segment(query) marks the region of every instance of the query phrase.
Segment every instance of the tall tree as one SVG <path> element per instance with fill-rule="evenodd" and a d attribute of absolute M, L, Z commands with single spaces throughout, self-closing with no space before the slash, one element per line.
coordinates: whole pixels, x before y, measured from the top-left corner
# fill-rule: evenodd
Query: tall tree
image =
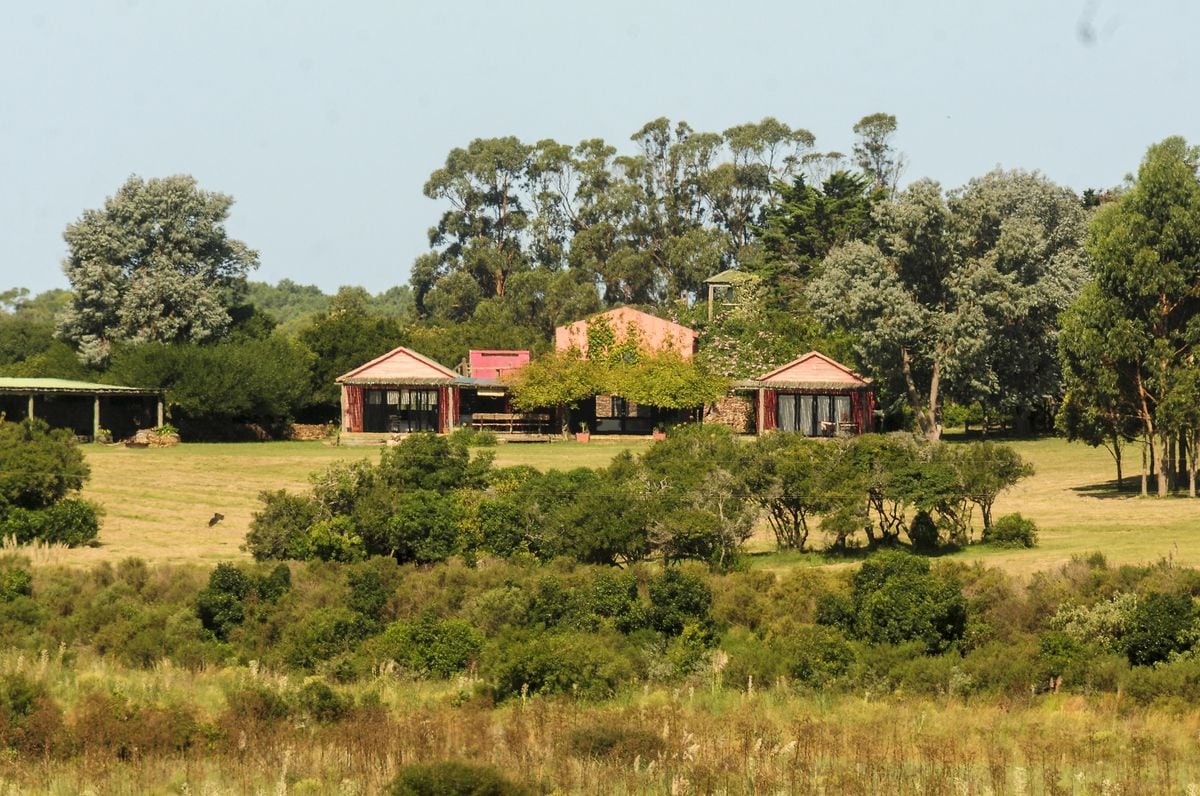
<path fill-rule="evenodd" d="M 895 115 L 883 113 L 875 113 L 863 117 L 854 125 L 853 132 L 859 137 L 852 148 L 854 159 L 859 168 L 873 181 L 874 186 L 891 194 L 897 190 L 899 179 L 906 165 L 905 156 L 894 148 L 893 139 L 898 126 Z"/>
<path fill-rule="evenodd" d="M 1090 324 L 1108 323 L 1123 339 L 1111 367 L 1126 380 L 1144 436 L 1152 449 L 1160 497 L 1169 491 L 1169 475 L 1174 469 L 1170 451 L 1179 434 L 1193 427 L 1187 401 L 1200 344 L 1200 152 L 1178 136 L 1151 146 L 1142 162 L 1134 184 L 1118 199 L 1101 206 L 1092 225 L 1089 246 L 1098 297 L 1084 311 L 1108 314 Z M 1189 469 L 1194 470 L 1195 449 Z"/>
<path fill-rule="evenodd" d="M 963 260 L 961 289 L 993 297 L 984 303 L 987 316 L 985 348 L 969 369 L 959 373 L 949 388 L 954 399 L 963 405 L 978 401 L 986 407 L 1015 415 L 1022 424 L 1029 412 L 1042 406 L 1046 397 L 1063 394 L 1057 348 L 1059 317 L 1078 296 L 1088 277 L 1085 243 L 1089 213 L 1071 190 L 1058 186 L 1037 173 L 996 170 L 951 193 L 949 204 L 954 221 L 954 244 Z"/>
<path fill-rule="evenodd" d="M 529 266 L 524 234 L 530 223 L 530 201 L 525 189 L 531 147 L 512 136 L 502 138 L 476 139 L 465 148 L 456 148 L 450 152 L 443 167 L 433 172 L 423 188 L 429 198 L 449 201 L 450 206 L 435 228 L 430 230 L 430 243 L 437 250 L 436 267 L 414 270 L 414 275 L 428 282 L 416 285 L 418 302 L 423 302 L 425 295 L 437 279 L 455 271 L 464 271 L 474 278 L 484 294 L 503 296 L 508 276 Z"/>
<path fill-rule="evenodd" d="M 878 234 L 873 242 L 855 242 L 833 249 L 810 284 L 808 295 L 819 317 L 853 332 L 860 360 L 881 378 L 897 373 L 896 387 L 906 398 L 921 431 L 932 440 L 940 435 L 940 404 L 947 393 L 962 400 L 983 400 L 1005 408 L 1026 409 L 1060 388 L 1056 358 L 1057 314 L 1075 298 L 1086 275 L 1082 249 L 1085 215 L 1074 195 L 1036 175 L 1019 172 L 994 172 L 945 197 L 936 182 L 918 181 L 892 201 L 877 206 Z"/>
<path fill-rule="evenodd" d="M 64 234 L 70 253 L 63 266 L 73 289 L 73 298 L 59 324 L 59 336 L 76 346 L 82 358 L 91 362 L 105 362 L 115 341 L 202 342 L 219 339 L 231 324 L 229 310 L 240 303 L 246 291 L 246 273 L 258 265 L 258 253 L 227 235 L 224 224 L 234 200 L 227 195 L 201 190 L 191 176 L 178 175 L 159 179 L 130 178 L 113 197 L 106 199 L 103 209 L 85 211 L 81 218 L 68 226 Z"/>

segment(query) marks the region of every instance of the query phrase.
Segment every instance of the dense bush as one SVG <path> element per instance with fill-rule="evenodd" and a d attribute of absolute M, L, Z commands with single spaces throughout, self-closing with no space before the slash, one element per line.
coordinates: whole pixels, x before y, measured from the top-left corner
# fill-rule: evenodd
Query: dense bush
<path fill-rule="evenodd" d="M 455 761 L 445 761 L 428 764 L 412 764 L 402 767 L 399 774 L 389 787 L 388 793 L 392 796 L 526 796 L 534 792 L 508 779 L 496 767 Z"/>
<path fill-rule="evenodd" d="M 463 620 L 439 620 L 428 611 L 411 622 L 397 622 L 388 626 L 379 640 L 379 651 L 413 673 L 446 678 L 465 669 L 478 659 L 483 641 L 481 634 Z"/>
<path fill-rule="evenodd" d="M 114 355 L 110 373 L 116 382 L 164 389 L 173 421 L 187 439 L 227 438 L 232 426 L 239 423 L 253 423 L 279 434 L 301 408 L 310 401 L 309 373 L 312 366 L 312 354 L 302 346 L 282 336 L 271 335 L 261 339 L 246 339 L 214 345 L 146 343 L 119 349 Z"/>
<path fill-rule="evenodd" d="M 1175 594 L 1152 592 L 1141 597 L 1131 619 L 1129 631 L 1125 639 L 1125 651 L 1131 664 L 1136 665 L 1154 664 L 1167 660 L 1172 654 L 1187 651 L 1197 640 L 1197 613 L 1193 598 L 1187 594 Z"/>
<path fill-rule="evenodd" d="M 983 542 L 1001 547 L 1031 548 L 1037 545 L 1038 533 L 1036 525 L 1032 520 L 1025 518 L 1020 513 L 1012 513 L 999 518 L 983 534 Z"/>
<path fill-rule="evenodd" d="M 81 489 L 90 471 L 71 433 L 63 429 L 51 429 L 41 420 L 27 420 L 20 423 L 9 423 L 0 418 L 0 539 L 12 539 L 21 545 L 36 541 L 74 546 L 91 543 L 97 537 L 99 528 L 99 510 L 94 504 L 67 496 Z"/>
<path fill-rule="evenodd" d="M 632 679 L 634 670 L 617 637 L 574 633 L 553 635 L 535 635 L 521 634 L 505 636 L 493 641 L 484 654 L 481 669 L 493 686 L 496 697 L 502 699 L 528 695 L 545 695 L 566 694 L 592 698 L 610 697 L 623 685 Z"/>
<path fill-rule="evenodd" d="M 929 652 L 941 651 L 962 637 L 966 629 L 967 606 L 959 585 L 953 577 L 944 573 L 933 573 L 927 560 L 898 551 L 880 553 L 866 560 L 853 577 L 851 599 L 854 606 L 853 631 L 857 637 L 874 644 L 896 644 L 912 641 L 921 641 Z"/>

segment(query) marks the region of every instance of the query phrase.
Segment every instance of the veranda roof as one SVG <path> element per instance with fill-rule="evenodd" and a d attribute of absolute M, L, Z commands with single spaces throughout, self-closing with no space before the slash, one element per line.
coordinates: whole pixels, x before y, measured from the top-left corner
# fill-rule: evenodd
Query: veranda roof
<path fill-rule="evenodd" d="M 0 394 L 18 394 L 22 395 L 39 394 L 76 394 L 85 395 L 117 394 L 136 396 L 156 396 L 161 394 L 161 390 L 138 388 L 109 384 L 94 383 L 51 378 L 30 378 L 0 377 Z"/>

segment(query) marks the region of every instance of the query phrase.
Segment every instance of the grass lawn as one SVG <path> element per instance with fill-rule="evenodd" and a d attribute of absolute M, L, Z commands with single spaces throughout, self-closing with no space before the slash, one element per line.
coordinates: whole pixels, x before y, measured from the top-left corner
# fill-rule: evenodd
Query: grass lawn
<path fill-rule="evenodd" d="M 333 447 L 317 442 L 282 442 L 276 443 L 186 444 L 171 449 L 132 449 L 88 445 L 86 452 L 94 474 L 83 495 L 101 504 L 105 511 L 98 548 L 42 551 L 35 560 L 84 565 L 102 560 L 117 561 L 130 555 L 161 562 L 213 562 L 246 556 L 240 549 L 261 490 L 306 488 L 308 474 L 338 460 L 378 456 L 379 448 Z M 1053 567 L 1074 555 L 1100 551 L 1116 563 L 1141 563 L 1169 557 L 1182 564 L 1200 566 L 1200 500 L 1141 498 L 1112 491 L 1113 467 L 1107 453 L 1056 439 L 1010 442 L 1038 472 L 998 501 L 994 515 L 1017 511 L 1035 520 L 1041 529 L 1041 544 L 1034 550 L 996 550 L 979 547 L 954 555 L 959 561 L 981 560 L 1019 574 Z M 495 447 L 497 465 L 527 464 L 544 469 L 604 465 L 620 450 L 642 451 L 650 442 L 622 440 L 589 443 L 511 444 Z M 771 554 L 756 557 L 756 565 L 775 570 L 830 563 L 819 555 Z M 765 554 L 772 542 L 762 535 L 751 546 Z M 225 518 L 210 529 L 208 521 L 218 511 Z"/>

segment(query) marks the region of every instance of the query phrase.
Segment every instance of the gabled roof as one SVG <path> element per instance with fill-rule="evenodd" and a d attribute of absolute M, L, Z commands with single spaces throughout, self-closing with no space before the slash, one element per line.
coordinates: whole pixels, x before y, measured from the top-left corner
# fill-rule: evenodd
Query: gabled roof
<path fill-rule="evenodd" d="M 868 386 L 872 381 L 861 376 L 842 364 L 816 351 L 812 351 L 775 370 L 758 377 L 753 381 L 778 385 L 817 386 L 824 388 L 841 386 L 850 387 Z"/>
<path fill-rule="evenodd" d="M 458 374 L 438 363 L 408 348 L 401 346 L 337 378 L 337 383 L 374 383 L 421 384 L 446 383 L 458 378 Z"/>
<path fill-rule="evenodd" d="M 716 284 L 721 285 L 738 284 L 753 279 L 754 275 L 740 270 L 731 268 L 709 277 L 703 281 L 703 284 Z"/>

